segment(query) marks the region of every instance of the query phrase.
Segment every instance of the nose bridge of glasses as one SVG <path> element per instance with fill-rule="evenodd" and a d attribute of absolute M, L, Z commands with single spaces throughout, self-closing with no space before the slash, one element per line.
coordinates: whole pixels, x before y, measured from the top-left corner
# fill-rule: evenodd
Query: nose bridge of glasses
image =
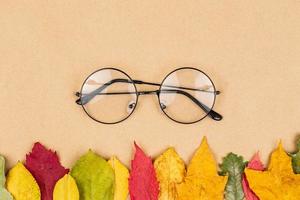
<path fill-rule="evenodd" d="M 143 89 L 141 90 L 137 90 L 137 95 L 151 95 L 155 94 L 157 95 L 159 94 L 159 90 L 146 90 L 143 86 Z M 140 85 L 151 86 L 160 86 L 161 84 L 150 82 L 143 81 L 139 80 L 133 80 L 133 83 Z"/>
<path fill-rule="evenodd" d="M 150 90 L 148 91 L 138 91 L 137 94 L 140 95 L 150 95 L 154 94 L 158 95 L 159 94 L 159 90 Z"/>

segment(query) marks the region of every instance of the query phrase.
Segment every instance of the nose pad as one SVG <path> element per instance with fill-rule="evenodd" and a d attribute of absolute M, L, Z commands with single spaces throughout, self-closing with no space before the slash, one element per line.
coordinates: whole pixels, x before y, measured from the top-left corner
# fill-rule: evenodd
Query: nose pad
<path fill-rule="evenodd" d="M 134 101 L 130 101 L 128 104 L 127 108 L 127 112 L 130 113 L 131 113 L 134 108 L 135 108 L 136 104 L 136 102 Z"/>
<path fill-rule="evenodd" d="M 162 111 L 163 110 L 167 108 L 167 107 L 162 101 L 160 104 L 161 106 Z"/>

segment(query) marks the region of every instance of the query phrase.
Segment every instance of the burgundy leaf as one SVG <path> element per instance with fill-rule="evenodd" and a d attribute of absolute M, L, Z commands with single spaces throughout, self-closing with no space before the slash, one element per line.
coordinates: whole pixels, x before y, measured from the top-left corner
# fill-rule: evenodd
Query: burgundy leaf
<path fill-rule="evenodd" d="M 46 149 L 43 145 L 39 143 L 35 143 L 33 147 L 32 152 L 26 156 L 26 161 L 25 166 L 32 174 L 36 180 L 40 188 L 41 192 L 41 200 L 53 200 L 53 190 L 56 183 L 62 177 L 69 172 L 69 169 L 66 169 L 60 164 L 59 159 L 56 153 L 50 150 Z"/>

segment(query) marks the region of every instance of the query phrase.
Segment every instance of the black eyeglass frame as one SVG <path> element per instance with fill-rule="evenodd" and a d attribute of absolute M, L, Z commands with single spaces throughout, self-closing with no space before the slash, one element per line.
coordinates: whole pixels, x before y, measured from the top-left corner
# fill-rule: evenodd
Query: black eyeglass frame
<path fill-rule="evenodd" d="M 220 95 L 220 91 L 217 91 L 215 86 L 213 82 L 209 76 L 205 73 L 197 68 L 189 67 L 184 67 L 178 68 L 174 70 L 167 74 L 160 84 L 151 82 L 147 82 L 139 80 L 135 80 L 130 77 L 127 73 L 119 69 L 111 67 L 105 67 L 107 68 L 102 68 L 95 71 L 88 76 L 84 81 L 81 87 L 80 92 L 76 92 L 76 96 L 80 98 L 76 100 L 77 104 L 82 106 L 84 111 L 90 118 L 99 123 L 106 124 L 116 124 L 121 122 L 125 120 L 131 116 L 134 112 L 137 106 L 140 94 L 141 95 L 156 94 L 159 102 L 160 108 L 167 117 L 173 121 L 182 124 L 191 124 L 196 123 L 202 120 L 208 116 L 216 121 L 220 121 L 223 117 L 218 113 L 213 110 L 215 103 L 216 99 L 216 95 Z M 212 84 L 214 91 L 213 90 L 214 96 L 214 100 L 210 109 L 205 105 L 200 102 L 194 97 L 189 93 L 182 90 L 162 90 L 162 86 L 163 87 L 167 85 L 163 85 L 164 81 L 173 73 L 179 70 L 185 70 L 183 69 L 195 70 L 205 75 L 209 79 Z M 122 119 L 118 121 L 114 122 L 107 122 L 101 121 L 95 118 L 91 115 L 89 113 L 84 106 L 87 103 L 96 95 L 101 95 L 103 94 L 109 95 L 128 94 L 135 94 L 136 98 L 133 109 L 129 114 L 129 115 Z M 206 115 L 199 119 L 191 122 L 184 122 L 174 119 L 165 112 L 163 106 L 161 102 L 160 95 L 163 91 L 166 92 L 178 93 L 186 96 L 190 99 L 205 111 Z M 83 95 L 82 91 L 85 84 L 88 79 L 96 73 L 103 70 L 114 70 L 119 72 L 125 75 L 129 79 L 114 79 L 106 83 L 90 93 L 96 93 L 89 97 L 86 102 L 83 102 Z M 117 82 L 132 83 L 134 87 L 134 92 L 99 93 L 104 89 L 110 85 Z M 159 86 L 159 90 L 139 91 L 137 89 L 136 84 L 144 84 L 148 85 Z M 191 88 L 172 86 L 166 86 L 171 87 L 179 89 L 183 89 L 194 90 L 199 91 L 210 92 L 212 91 L 207 91 Z"/>

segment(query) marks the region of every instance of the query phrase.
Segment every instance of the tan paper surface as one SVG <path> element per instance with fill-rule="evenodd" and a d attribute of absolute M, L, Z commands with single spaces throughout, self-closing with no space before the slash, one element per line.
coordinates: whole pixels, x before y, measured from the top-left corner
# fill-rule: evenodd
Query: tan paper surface
<path fill-rule="evenodd" d="M 132 155 L 133 140 L 142 146 L 149 155 L 156 156 L 169 146 L 174 146 L 187 162 L 205 134 L 208 138 L 209 142 L 219 161 L 229 151 L 244 155 L 247 160 L 259 149 L 265 161 L 270 152 L 281 138 L 288 150 L 295 150 L 294 140 L 300 129 L 300 2 L 296 0 L 276 1 L 224 1 L 214 0 L 200 1 L 196 0 L 188 1 L 145 1 L 135 0 L 123 1 L 31 1 L 0 1 L 0 89 L 0 152 L 8 157 L 10 167 L 18 160 L 23 160 L 35 141 L 40 141 L 48 147 L 57 150 L 64 164 L 70 168 L 78 157 L 90 148 L 107 157 L 115 154 L 128 165 Z M 84 79 L 95 70 L 107 66 L 113 66 L 124 70 L 133 78 L 149 81 L 160 82 L 168 72 L 180 66 L 193 66 L 205 71 L 214 81 L 217 88 L 223 92 L 217 99 L 215 110 L 223 114 L 224 120 L 218 123 L 208 118 L 199 123 L 191 125 L 176 124 L 161 113 L 155 96 L 143 96 L 134 114 L 125 122 L 112 126 L 95 123 L 85 114 L 80 106 L 76 105 L 74 93 L 79 90 Z"/>

